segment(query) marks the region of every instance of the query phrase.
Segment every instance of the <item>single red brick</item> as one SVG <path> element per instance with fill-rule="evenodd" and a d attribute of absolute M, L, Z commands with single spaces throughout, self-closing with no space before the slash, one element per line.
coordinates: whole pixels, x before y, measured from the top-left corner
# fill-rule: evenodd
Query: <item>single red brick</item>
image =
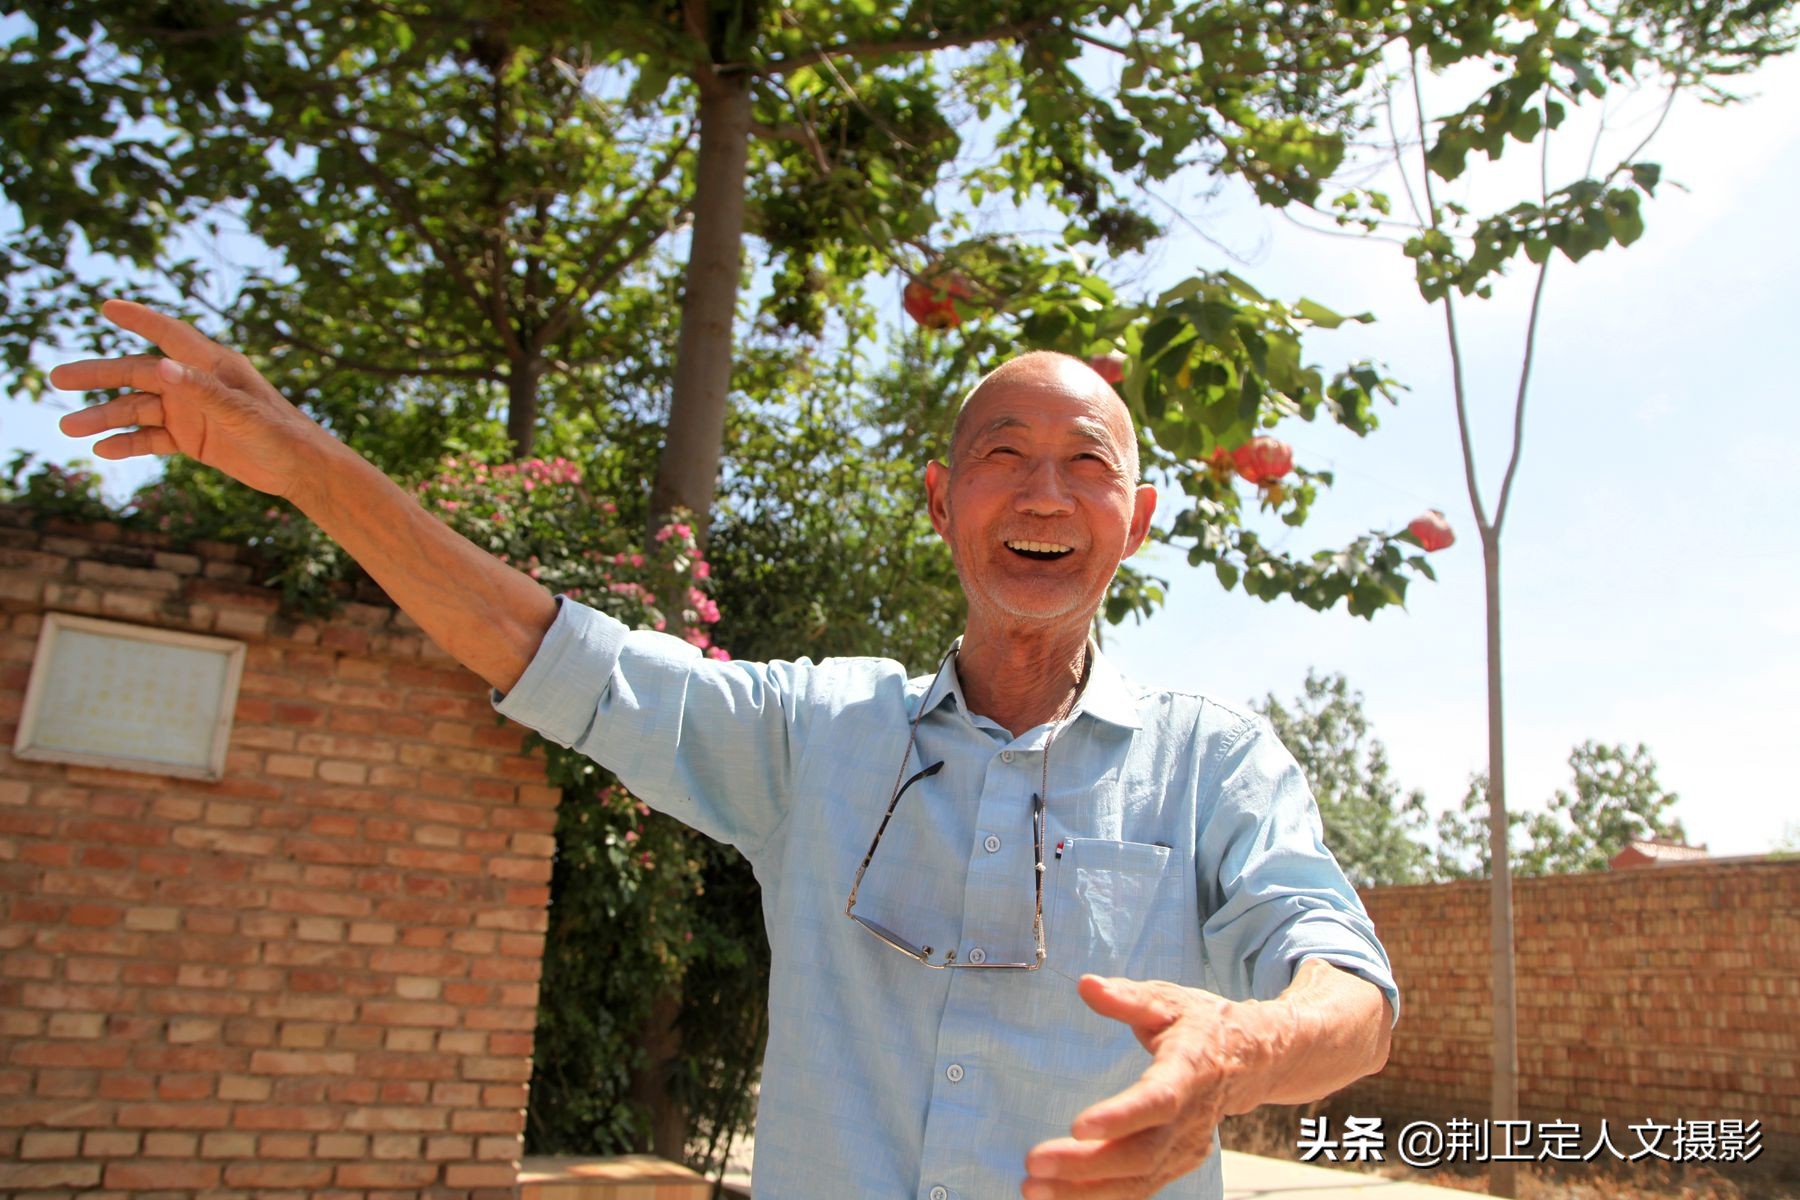
<path fill-rule="evenodd" d="M 377 1098 L 382 1104 L 407 1105 L 422 1105 L 430 1102 L 430 1084 L 414 1081 L 390 1081 L 380 1085 Z"/>
<path fill-rule="evenodd" d="M 231 1122 L 232 1111 L 230 1106 L 221 1104 L 185 1104 L 149 1103 L 121 1105 L 118 1110 L 116 1124 L 122 1127 L 153 1130 L 166 1129 L 225 1129 Z"/>
<path fill-rule="evenodd" d="M 82 1134 L 76 1131 L 57 1130 L 53 1131 L 25 1131 L 18 1144 L 17 1153 L 20 1160 L 26 1161 L 78 1157 Z"/>
<path fill-rule="evenodd" d="M 385 1002 L 371 1001 L 363 1005 L 362 1020 L 381 1025 L 419 1027 L 451 1027 L 457 1025 L 460 1011 L 452 1005 L 415 1002 Z"/>
<path fill-rule="evenodd" d="M 129 1058 L 130 1047 L 124 1044 L 77 1042 L 29 1042 L 17 1046 L 12 1050 L 11 1062 L 20 1066 L 43 1067 L 116 1069 L 123 1066 Z"/>
<path fill-rule="evenodd" d="M 505 1136 L 486 1136 L 479 1139 L 477 1149 L 477 1156 L 483 1160 L 515 1160 L 522 1155 L 522 1138 L 517 1134 Z"/>
<path fill-rule="evenodd" d="M 96 1164 L 63 1163 L 10 1164 L 0 1163 L 0 1185 L 12 1189 L 66 1187 L 93 1187 L 100 1183 L 102 1167 Z"/>
<path fill-rule="evenodd" d="M 148 1157 L 193 1159 L 197 1155 L 199 1138 L 195 1134 L 166 1131 L 152 1131 L 145 1134 L 142 1154 Z"/>
<path fill-rule="evenodd" d="M 470 978 L 480 980 L 502 980 L 528 982 L 537 980 L 541 973 L 542 965 L 540 959 L 517 957 L 489 957 L 475 960 L 471 965 Z"/>
<path fill-rule="evenodd" d="M 342 1115 L 313 1105 L 299 1104 L 265 1104 L 252 1107 L 239 1107 L 230 1122 L 233 1128 L 282 1132 L 332 1130 L 340 1125 Z M 266 1137 L 261 1143 L 263 1154 L 271 1154 Z"/>
<path fill-rule="evenodd" d="M 515 1132 L 522 1126 L 523 1118 L 521 1113 L 488 1108 L 454 1111 L 451 1116 L 450 1127 L 453 1132 L 471 1134 L 496 1133 L 501 1134 Z"/>
<path fill-rule="evenodd" d="M 19 848 L 15 856 L 18 861 L 34 866 L 57 867 L 56 868 L 72 866 L 75 859 L 75 847 L 67 844 L 40 842 L 28 842 Z"/>
<path fill-rule="evenodd" d="M 465 1159 L 471 1156 L 473 1149 L 473 1139 L 467 1136 L 449 1135 L 443 1135 L 426 1138 L 424 1148 L 424 1158 L 435 1161 Z"/>
<path fill-rule="evenodd" d="M 364 897 L 352 895 L 335 895 L 285 889 L 274 889 L 269 894 L 268 907 L 277 911 L 343 917 L 359 917 L 368 915 L 370 904 Z"/>
<path fill-rule="evenodd" d="M 141 1133 L 108 1130 L 89 1132 L 83 1135 L 82 1154 L 89 1158 L 121 1157 L 135 1155 L 140 1152 L 142 1137 Z"/>
<path fill-rule="evenodd" d="M 303 1188 L 318 1188 L 330 1184 L 333 1168 L 330 1164 L 292 1162 L 284 1163 L 243 1163 L 228 1164 L 224 1170 L 225 1184 L 235 1187 L 262 1188 L 290 1187 Z"/>
<path fill-rule="evenodd" d="M 366 1163 L 362 1164 L 345 1164 L 337 1166 L 334 1182 L 339 1187 L 407 1188 L 422 1187 L 438 1182 L 439 1168 L 434 1164 Z"/>
<path fill-rule="evenodd" d="M 147 1163 L 115 1162 L 105 1167 L 105 1186 L 124 1189 L 182 1189 L 209 1188 L 217 1186 L 221 1177 L 221 1168 L 215 1164 L 193 1163 Z"/>
<path fill-rule="evenodd" d="M 47 1031 L 49 1037 L 71 1039 L 86 1039 L 99 1038 L 107 1029 L 107 1016 L 97 1013 L 62 1012 L 52 1014 L 48 1020 Z"/>
<path fill-rule="evenodd" d="M 347 1075 L 353 1073 L 356 1063 L 355 1056 L 350 1053 L 267 1050 L 257 1050 L 252 1053 L 251 1070 L 257 1074 L 270 1075 L 311 1075 L 326 1074 Z"/>

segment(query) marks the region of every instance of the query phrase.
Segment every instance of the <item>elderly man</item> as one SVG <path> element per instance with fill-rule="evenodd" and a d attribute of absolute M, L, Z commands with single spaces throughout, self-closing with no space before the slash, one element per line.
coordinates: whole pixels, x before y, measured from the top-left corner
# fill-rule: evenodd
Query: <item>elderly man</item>
<path fill-rule="evenodd" d="M 445 528 L 378 471 L 290 405 L 243 360 L 180 322 L 116 301 L 105 315 L 166 353 L 58 367 L 57 386 L 126 394 L 63 419 L 70 435 L 127 430 L 96 445 L 102 458 L 186 452 L 261 490 L 287 497 L 341 543 L 440 645 L 495 686 L 498 710 L 608 765 L 641 797 L 744 852 L 760 877 L 773 958 L 770 1035 L 758 1123 L 757 1194 L 768 1199 L 1220 1196 L 1215 1128 L 1223 1115 L 1320 1097 L 1381 1066 L 1398 1001 L 1385 955 L 1358 900 L 1320 841 L 1318 815 L 1296 767 L 1262 721 L 1196 695 L 1134 687 L 1099 652 L 1088 631 L 1116 568 L 1145 540 L 1156 493 L 1139 482 L 1130 416 L 1110 387 L 1078 360 L 1042 353 L 1015 358 L 982 381 L 960 411 L 947 460 L 925 468 L 930 518 L 949 545 L 969 604 L 966 630 L 932 675 L 914 679 L 888 660 L 716 664 L 677 639 L 634 630 L 541 588 Z"/>

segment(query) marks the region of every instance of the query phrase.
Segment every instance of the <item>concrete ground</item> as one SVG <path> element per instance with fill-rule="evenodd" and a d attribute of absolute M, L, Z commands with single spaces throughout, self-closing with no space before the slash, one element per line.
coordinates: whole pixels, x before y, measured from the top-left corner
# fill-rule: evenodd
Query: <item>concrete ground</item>
<path fill-rule="evenodd" d="M 1459 1190 L 1393 1180 L 1354 1170 L 1318 1166 L 1224 1150 L 1224 1200 L 1453 1200 L 1471 1200 L 1479 1194 Z M 750 1197 L 748 1172 L 735 1172 L 726 1176 L 728 1195 Z"/>
<path fill-rule="evenodd" d="M 1319 1166 L 1225 1150 L 1223 1167 L 1225 1200 L 1448 1200 L 1452 1197 L 1467 1200 L 1479 1194 L 1461 1190 L 1393 1180 L 1381 1176 L 1348 1169 Z"/>

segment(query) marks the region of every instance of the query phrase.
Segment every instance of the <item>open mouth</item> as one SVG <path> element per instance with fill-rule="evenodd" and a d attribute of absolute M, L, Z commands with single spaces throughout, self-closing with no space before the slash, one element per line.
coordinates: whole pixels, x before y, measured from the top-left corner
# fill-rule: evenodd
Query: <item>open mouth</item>
<path fill-rule="evenodd" d="M 1073 548 L 1065 544 L 1026 540 L 1008 540 L 1004 543 L 1010 551 L 1023 557 L 1039 561 L 1053 561 L 1064 557 L 1071 553 Z"/>

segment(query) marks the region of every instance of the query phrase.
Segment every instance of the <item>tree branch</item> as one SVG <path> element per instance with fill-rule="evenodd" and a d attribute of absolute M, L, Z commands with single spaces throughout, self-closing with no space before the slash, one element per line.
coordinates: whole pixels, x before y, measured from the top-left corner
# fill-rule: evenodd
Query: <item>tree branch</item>
<path fill-rule="evenodd" d="M 343 135 L 341 139 L 381 193 L 401 216 L 405 223 L 421 237 L 464 294 L 479 310 L 493 319 L 495 311 L 460 261 L 431 230 L 409 194 L 365 155 L 363 147 L 352 138 Z M 511 331 L 502 329 L 502 336 Z"/>
<path fill-rule="evenodd" d="M 328 347 L 310 340 L 272 322 L 265 327 L 282 340 L 299 349 L 319 355 L 340 369 L 391 378 L 413 377 L 428 378 L 449 378 L 498 381 L 503 377 L 492 368 L 465 368 L 386 365 L 348 357 Z"/>
<path fill-rule="evenodd" d="M 866 59 L 965 47 L 987 42 L 1019 38 L 1050 25 L 1050 17 L 1039 17 L 1024 21 L 1006 23 L 983 30 L 963 34 L 933 35 L 868 42 L 846 42 L 775 60 L 751 71 L 756 77 L 768 79 L 782 77 L 830 58 Z"/>
<path fill-rule="evenodd" d="M 1459 335 L 1456 327 L 1452 291 L 1447 287 L 1443 296 L 1448 340 L 1453 372 L 1453 391 L 1467 487 L 1478 526 L 1485 536 L 1491 529 L 1481 497 L 1476 470 L 1467 406 L 1465 381 Z M 1441 232 L 1437 206 L 1433 192 L 1429 162 L 1425 161 L 1423 182 L 1431 230 Z M 1425 155 L 1423 132 L 1426 120 L 1424 111 L 1415 52 L 1411 80 L 1421 137 L 1421 158 Z"/>
<path fill-rule="evenodd" d="M 628 252 L 609 261 L 601 260 L 560 300 L 532 339 L 531 351 L 537 353 L 563 333 L 577 308 L 580 296 L 591 294 L 617 277 L 656 244 L 664 230 L 654 229 L 631 246 Z M 693 130 L 689 128 L 656 166 L 650 179 L 624 213 L 591 240 L 598 246 L 610 246 L 622 240 L 626 230 L 632 227 L 657 193 L 658 188 L 673 170 L 692 141 Z"/>
<path fill-rule="evenodd" d="M 489 207 L 496 215 L 486 237 L 489 274 L 489 300 L 491 317 L 507 355 L 518 370 L 526 353 L 521 337 L 523 331 L 514 327 L 507 294 L 506 225 L 509 207 L 502 205 L 503 189 L 500 182 L 507 168 L 507 105 L 501 78 L 510 54 L 492 66 L 490 91 L 492 110 L 490 125 L 491 145 Z M 532 296 L 525 296 L 525 311 L 529 311 Z"/>

